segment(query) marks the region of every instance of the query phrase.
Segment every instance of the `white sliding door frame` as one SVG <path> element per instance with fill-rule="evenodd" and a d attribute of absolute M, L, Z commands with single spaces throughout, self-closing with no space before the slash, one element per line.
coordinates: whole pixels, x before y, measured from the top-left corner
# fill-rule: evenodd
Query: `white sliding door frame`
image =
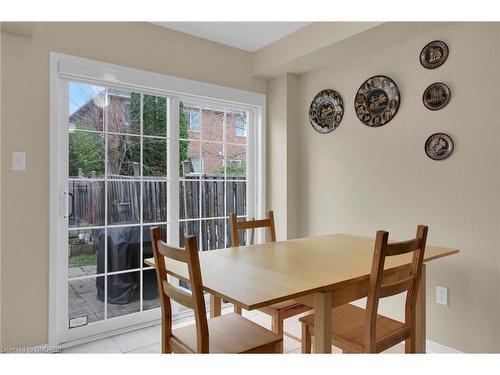
<path fill-rule="evenodd" d="M 150 310 L 105 320 L 69 330 L 68 325 L 68 273 L 67 242 L 68 225 L 65 217 L 67 210 L 67 200 L 68 98 L 68 81 L 82 82 L 166 97 L 168 111 L 167 126 L 168 132 L 167 147 L 169 151 L 167 177 L 169 187 L 168 192 L 167 221 L 172 224 L 167 234 L 169 243 L 177 246 L 179 238 L 179 157 L 178 126 L 173 126 L 179 123 L 178 109 L 180 100 L 193 100 L 246 111 L 249 115 L 247 129 L 247 215 L 253 217 L 263 217 L 266 206 L 265 170 L 266 118 L 266 96 L 262 94 L 164 75 L 62 54 L 50 52 L 50 156 L 49 225 L 49 344 L 55 345 L 81 342 L 157 322 L 160 317 L 158 309 Z"/>

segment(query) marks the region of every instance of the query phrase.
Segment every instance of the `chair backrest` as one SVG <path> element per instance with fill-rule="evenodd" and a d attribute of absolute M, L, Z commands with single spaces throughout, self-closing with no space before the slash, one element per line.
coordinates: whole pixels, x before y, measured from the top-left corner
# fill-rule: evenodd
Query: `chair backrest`
<path fill-rule="evenodd" d="M 233 247 L 240 247 L 239 232 L 241 230 L 246 230 L 250 229 L 251 231 L 250 241 L 246 241 L 246 245 L 250 245 L 254 243 L 254 230 L 258 228 L 269 228 L 270 238 L 270 242 L 276 242 L 276 236 L 274 222 L 274 218 L 273 211 L 267 211 L 267 219 L 258 220 L 238 221 L 236 213 L 230 213 L 231 231 L 231 238 Z"/>
<path fill-rule="evenodd" d="M 415 329 L 415 311 L 418 289 L 422 273 L 423 262 L 427 236 L 428 227 L 420 224 L 417 228 L 416 238 L 402 242 L 388 243 L 388 232 L 382 231 L 378 231 L 376 236 L 372 266 L 369 284 L 368 296 L 366 308 L 365 335 L 364 341 L 365 349 L 370 352 L 376 352 L 385 343 L 377 342 L 376 332 L 377 314 L 379 299 L 395 295 L 407 291 L 405 306 L 405 333 Z M 384 284 L 384 272 L 385 258 L 388 257 L 409 253 L 413 252 L 412 262 L 410 272 L 397 277 L 398 278 Z M 403 332 L 395 332 L 391 336 L 403 335 Z M 391 341 L 391 337 L 383 337 L 386 343 Z"/>
<path fill-rule="evenodd" d="M 152 227 L 151 233 L 153 252 L 155 261 L 158 286 L 160 294 L 163 324 L 165 324 L 168 338 L 172 336 L 172 316 L 170 298 L 176 302 L 194 310 L 195 316 L 197 336 L 197 353 L 209 353 L 209 337 L 205 303 L 203 293 L 203 288 L 196 236 L 189 236 L 185 238 L 185 249 L 171 247 L 161 240 L 161 235 L 159 227 Z M 191 285 L 191 294 L 185 292 L 169 283 L 167 277 L 166 258 L 182 262 L 187 264 L 189 275 L 189 280 L 185 280 Z"/>

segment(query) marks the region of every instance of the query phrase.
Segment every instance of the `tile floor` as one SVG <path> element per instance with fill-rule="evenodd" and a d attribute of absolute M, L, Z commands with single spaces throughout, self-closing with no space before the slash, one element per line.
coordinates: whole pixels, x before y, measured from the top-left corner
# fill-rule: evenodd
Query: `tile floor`
<path fill-rule="evenodd" d="M 64 348 L 63 353 L 120 353 L 157 354 L 161 353 L 161 326 L 157 325 L 117 335 L 65 349 Z M 258 311 L 243 311 L 245 317 L 269 329 L 271 328 L 271 317 Z M 284 352 L 288 354 L 301 354 L 301 346 L 300 342 L 285 335 L 284 338 Z M 284 326 L 285 331 L 295 336 L 301 337 L 301 327 L 297 316 L 286 320 Z M 402 344 L 386 351 L 388 353 L 404 353 L 404 347 Z M 185 318 L 180 321 L 176 322 L 176 326 L 192 322 L 193 318 Z M 227 307 L 223 309 L 222 314 L 232 312 L 232 307 Z M 333 347 L 333 353 L 341 353 L 337 348 Z"/>

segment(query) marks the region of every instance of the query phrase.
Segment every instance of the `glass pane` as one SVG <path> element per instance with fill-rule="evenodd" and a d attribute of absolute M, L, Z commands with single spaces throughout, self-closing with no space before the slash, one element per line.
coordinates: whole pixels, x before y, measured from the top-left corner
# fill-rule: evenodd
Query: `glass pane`
<path fill-rule="evenodd" d="M 188 180 L 190 179 L 179 182 L 179 211 L 180 219 L 186 219 L 199 218 L 200 215 L 199 206 L 200 183 L 198 179 Z"/>
<path fill-rule="evenodd" d="M 224 115 L 224 111 L 216 109 L 203 108 L 202 113 L 202 140 L 208 140 L 212 141 L 223 142 Z"/>
<path fill-rule="evenodd" d="M 140 218 L 140 182 L 117 180 L 108 180 L 108 224 L 125 224 L 138 223 Z"/>
<path fill-rule="evenodd" d="M 223 144 L 219 143 L 202 143 L 202 161 L 203 173 L 208 176 L 224 176 L 224 151 Z"/>
<path fill-rule="evenodd" d="M 147 270 L 143 271 L 143 310 L 147 310 L 156 308 L 160 307 L 160 303 L 158 291 L 158 286 L 156 276 L 156 272 L 153 268 L 153 270 Z"/>
<path fill-rule="evenodd" d="M 99 226 L 104 225 L 105 185 L 104 181 L 74 180 L 70 180 L 68 183 L 68 224 L 70 228 L 90 226 Z"/>
<path fill-rule="evenodd" d="M 240 179 L 246 177 L 246 146 L 227 145 L 227 155 L 226 166 L 227 178 L 231 178 Z"/>
<path fill-rule="evenodd" d="M 108 245 L 107 252 L 107 272 L 113 272 L 141 268 L 140 259 L 140 239 L 141 226 L 128 226 L 130 227 L 110 228 L 107 229 L 107 241 Z"/>
<path fill-rule="evenodd" d="M 124 135 L 108 135 L 108 174 L 110 178 L 129 177 L 133 177 L 140 178 L 140 137 Z"/>
<path fill-rule="evenodd" d="M 106 105 L 105 88 L 76 82 L 69 82 L 69 127 L 70 131 L 77 129 L 93 130 L 98 131 L 103 131 L 103 109 Z"/>
<path fill-rule="evenodd" d="M 225 220 L 227 221 L 226 227 L 227 233 L 227 247 L 232 247 L 232 240 L 231 236 L 232 236 L 231 228 L 231 224 L 229 220 Z M 239 233 L 239 238 L 240 246 L 242 246 L 246 245 L 247 235 L 248 230 L 240 230 Z M 246 220 L 246 217 L 241 217 L 243 218 L 238 218 L 238 220 Z"/>
<path fill-rule="evenodd" d="M 185 222 L 180 222 L 179 225 L 179 245 L 180 247 L 184 247 L 185 238 L 186 236 L 195 235 L 199 240 L 199 221 L 187 221 Z"/>
<path fill-rule="evenodd" d="M 202 170 L 202 166 L 200 154 L 200 142 L 196 141 L 182 140 L 179 143 L 179 176 L 182 177 L 198 176 Z"/>
<path fill-rule="evenodd" d="M 110 318 L 125 315 L 132 313 L 139 312 L 140 310 L 140 271 L 133 272 L 107 276 L 107 303 L 107 317 Z"/>
<path fill-rule="evenodd" d="M 225 217 L 224 198 L 224 189 L 225 185 L 224 181 L 224 177 L 214 177 L 213 179 L 203 180 L 201 181 L 202 189 L 201 205 L 202 213 L 202 217 Z"/>
<path fill-rule="evenodd" d="M 201 220 L 201 230 L 202 234 L 201 241 L 201 250 L 204 251 L 209 250 L 220 249 L 225 248 L 225 219 L 215 219 L 211 220 Z"/>
<path fill-rule="evenodd" d="M 99 294 L 99 290 L 103 291 L 104 285 L 104 276 L 93 277 L 75 280 L 70 280 L 68 283 L 68 316 L 70 320 L 76 318 L 87 317 L 87 322 L 90 323 L 102 320 L 104 319 L 104 312 L 103 293 Z"/>
<path fill-rule="evenodd" d="M 145 181 L 143 184 L 143 222 L 163 222 L 167 221 L 167 192 L 168 184 L 167 182 L 153 181 Z"/>
<path fill-rule="evenodd" d="M 153 258 L 153 254 L 151 241 L 152 237 L 150 232 L 151 228 L 156 227 L 160 228 L 161 235 L 161 239 L 167 243 L 167 225 L 145 225 L 143 228 L 143 259 Z M 149 266 L 143 263 L 143 267 L 149 267 Z"/>
<path fill-rule="evenodd" d="M 228 112 L 226 116 L 226 142 L 244 144 L 246 144 L 247 140 L 247 117 L 246 112 Z"/>
<path fill-rule="evenodd" d="M 228 180 L 226 183 L 226 217 L 231 213 L 235 212 L 238 216 L 242 215 L 246 215 L 246 181 L 234 181 Z"/>
<path fill-rule="evenodd" d="M 187 102 L 180 102 L 179 107 L 179 139 L 200 139 L 201 123 L 200 108 L 191 104 Z"/>
<path fill-rule="evenodd" d="M 167 177 L 167 143 L 166 139 L 143 138 L 143 176 L 156 176 Z"/>
<path fill-rule="evenodd" d="M 100 178 L 104 177 L 105 170 L 104 166 L 105 162 L 105 155 L 104 151 L 105 147 L 105 139 L 103 133 L 95 133 L 79 131 L 70 131 L 69 136 L 69 178 Z"/>
<path fill-rule="evenodd" d="M 150 135 L 166 137 L 167 135 L 167 101 L 165 97 L 158 96 L 144 95 L 143 114 L 143 133 L 146 135 Z"/>
<path fill-rule="evenodd" d="M 134 134 L 140 134 L 140 107 L 141 95 L 138 93 L 132 93 L 128 91 L 113 89 L 108 89 L 107 121 L 108 127 L 108 131 L 112 132 Z"/>
<path fill-rule="evenodd" d="M 71 278 L 93 275 L 97 274 L 97 266 L 98 258 L 104 254 L 104 243 L 102 242 L 101 229 L 94 230 L 84 230 L 68 231 L 68 277 Z"/>

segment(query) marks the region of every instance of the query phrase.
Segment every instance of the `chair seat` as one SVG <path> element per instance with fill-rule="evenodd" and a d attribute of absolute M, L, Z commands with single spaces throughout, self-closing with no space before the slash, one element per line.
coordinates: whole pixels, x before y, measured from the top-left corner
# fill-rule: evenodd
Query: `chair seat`
<path fill-rule="evenodd" d="M 282 336 L 274 333 L 251 321 L 235 313 L 231 313 L 214 318 L 208 320 L 209 342 L 209 347 L 210 353 L 234 353 L 261 352 L 276 343 L 282 341 Z M 197 345 L 196 326 L 194 324 L 172 330 L 172 336 L 193 352 L 197 352 Z"/>
<path fill-rule="evenodd" d="M 333 345 L 348 352 L 364 352 L 365 316 L 366 310 L 350 304 L 346 304 L 332 309 L 332 333 Z M 406 332 L 404 323 L 391 319 L 382 315 L 377 315 L 376 334 L 377 341 L 383 341 L 383 338 L 399 331 Z M 314 327 L 314 314 L 310 314 L 298 319 L 312 328 Z M 385 348 L 381 348 L 383 351 Z"/>

